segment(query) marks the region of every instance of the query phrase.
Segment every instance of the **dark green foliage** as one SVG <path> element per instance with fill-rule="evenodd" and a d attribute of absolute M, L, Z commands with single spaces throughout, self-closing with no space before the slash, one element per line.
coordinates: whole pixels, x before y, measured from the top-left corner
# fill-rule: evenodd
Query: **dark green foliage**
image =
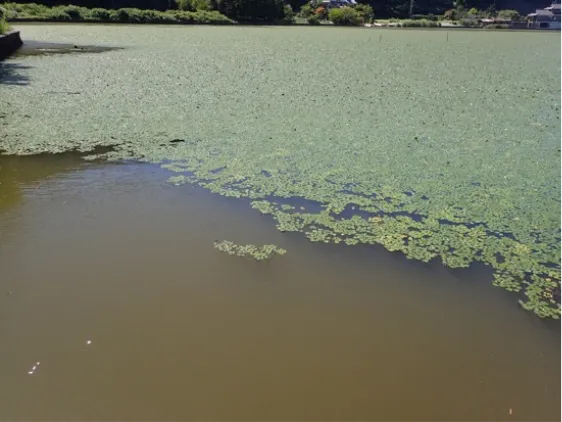
<path fill-rule="evenodd" d="M 488 15 L 495 15 L 494 3 L 498 8 L 507 7 L 512 7 L 507 0 L 498 0 L 495 2 L 492 0 L 477 0 L 456 1 L 450 0 L 415 0 L 413 8 L 412 19 L 420 19 L 437 20 L 436 16 L 441 16 L 448 10 L 453 9 L 457 9 L 464 15 L 468 9 L 475 8 L 481 10 L 490 9 L 486 11 Z M 362 3 L 371 5 L 376 12 L 378 18 L 405 18 L 409 16 L 410 0 L 358 0 Z M 527 13 L 550 3 L 540 0 L 527 0 L 519 5 L 526 9 L 520 11 Z M 459 16 L 454 19 L 459 19 L 465 16 Z"/>
<path fill-rule="evenodd" d="M 285 16 L 285 4 L 283 0 L 216 0 L 217 9 L 226 16 L 238 22 L 259 23 L 272 23 L 278 21 L 283 20 Z"/>
<path fill-rule="evenodd" d="M 179 23 L 192 24 L 229 24 L 233 21 L 215 10 L 209 11 L 185 12 L 177 12 L 173 15 Z"/>
<path fill-rule="evenodd" d="M 210 10 L 214 8 L 209 0 L 175 0 L 175 3 L 178 10 L 189 11 L 206 10 Z"/>
<path fill-rule="evenodd" d="M 85 16 L 89 14 L 89 10 L 87 8 L 71 5 L 67 6 L 65 6 L 60 9 L 63 12 L 67 14 L 70 18 L 70 20 L 76 21 L 80 21 L 83 20 L 83 16 Z"/>
<path fill-rule="evenodd" d="M 103 9 L 99 8 L 95 8 L 90 10 L 89 19 L 86 20 L 99 21 L 108 21 L 110 16 L 110 11 Z"/>
<path fill-rule="evenodd" d="M 110 13 L 110 20 L 116 21 L 124 23 L 140 23 L 143 21 L 141 11 L 138 9 L 125 8 L 121 9 L 115 10 Z"/>
<path fill-rule="evenodd" d="M 314 10 L 311 5 L 307 3 L 308 4 L 303 5 L 300 9 L 298 16 L 303 18 L 307 18 L 313 15 L 314 15 Z"/>
<path fill-rule="evenodd" d="M 402 0 L 380 1 L 373 1 L 365 2 L 372 6 L 377 13 L 377 17 L 383 18 L 402 17 L 407 17 L 409 12 L 409 1 Z"/>
<path fill-rule="evenodd" d="M 284 17 L 281 19 L 276 20 L 275 23 L 282 24 L 290 24 L 294 23 L 295 19 L 295 14 L 292 9 L 290 5 L 286 4 L 284 7 Z"/>
<path fill-rule="evenodd" d="M 127 8 L 150 9 L 164 11 L 176 8 L 185 11 L 210 10 L 220 10 L 226 15 L 236 20 L 243 18 L 250 22 L 255 15 L 258 22 L 273 22 L 285 18 L 280 14 L 284 4 L 283 0 L 176 0 L 134 0 L 42 0 L 41 4 L 51 7 L 67 5 L 71 2 L 80 7 L 112 9 Z M 469 0 L 458 2 L 451 0 L 415 0 L 412 14 L 421 16 L 412 18 L 435 20 L 428 15 L 443 15 L 448 9 L 457 9 L 466 11 L 471 8 L 486 10 L 487 16 L 496 16 L 496 5 L 498 9 L 513 7 L 507 0 L 497 0 L 497 4 L 491 0 Z M 357 0 L 362 4 L 371 6 L 379 18 L 407 18 L 409 14 L 410 0 Z M 287 0 L 286 4 L 290 5 L 293 11 L 305 19 L 311 14 L 309 10 L 310 6 L 309 2 L 305 0 Z M 529 13 L 535 9 L 544 7 L 546 3 L 542 0 L 527 0 L 519 5 L 523 8 L 520 12 Z M 317 1 L 312 5 L 312 9 L 319 7 L 321 2 Z M 19 0 L 25 3 L 29 3 L 33 0 Z M 464 18 L 460 16 L 456 19 Z"/>
<path fill-rule="evenodd" d="M 339 8 L 334 8 L 329 11 L 328 18 L 334 25 L 353 26 L 361 25 L 364 22 L 361 16 L 353 7 L 343 7 Z"/>
<path fill-rule="evenodd" d="M 310 5 L 308 0 L 287 0 L 286 2 L 290 7 L 291 5 L 292 10 L 296 12 L 300 11 L 303 7 L 307 6 L 311 6 Z"/>
<path fill-rule="evenodd" d="M 518 11 L 509 9 L 504 9 L 506 10 L 501 10 L 497 12 L 497 17 L 502 19 L 519 20 L 521 17 Z"/>
<path fill-rule="evenodd" d="M 359 4 L 354 8 L 361 17 L 364 23 L 371 23 L 373 20 L 375 16 L 374 10 L 373 10 L 372 6 L 364 4 Z"/>
<path fill-rule="evenodd" d="M 181 10 L 164 12 L 157 10 L 143 10 L 135 8 L 123 8 L 115 10 L 110 10 L 99 8 L 90 9 L 72 5 L 49 8 L 43 5 L 6 3 L 6 12 L 11 19 L 57 21 L 74 21 L 134 23 L 171 23 L 194 24 L 228 24 L 233 22 L 217 11 L 209 10 L 185 11 Z"/>
<path fill-rule="evenodd" d="M 320 23 L 320 19 L 317 15 L 313 14 L 307 17 L 307 22 L 311 25 L 319 25 Z"/>
<path fill-rule="evenodd" d="M 47 20 L 58 22 L 71 21 L 72 19 L 69 14 L 60 8 L 54 8 L 49 11 L 45 17 L 46 21 Z"/>

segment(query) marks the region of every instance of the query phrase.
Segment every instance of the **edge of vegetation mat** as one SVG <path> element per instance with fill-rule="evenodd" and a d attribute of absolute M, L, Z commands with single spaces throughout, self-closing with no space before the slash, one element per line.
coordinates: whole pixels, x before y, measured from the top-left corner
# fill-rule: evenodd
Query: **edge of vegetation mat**
<path fill-rule="evenodd" d="M 113 146 L 112 151 L 100 155 L 110 160 L 131 159 L 159 163 L 171 172 L 171 184 L 195 183 L 221 195 L 250 199 L 254 208 L 272 217 L 280 231 L 302 232 L 312 241 L 354 244 L 377 244 L 424 262 L 436 259 L 455 269 L 480 261 L 494 269 L 494 285 L 516 292 L 522 306 L 542 317 L 560 317 L 560 55 L 560 36 L 545 34 L 462 32 L 446 40 L 441 33 L 426 31 L 385 31 L 382 40 L 366 31 L 347 30 L 318 31 L 308 28 L 268 28 L 198 27 L 187 30 L 92 27 L 84 35 L 79 25 L 32 29 L 37 37 L 47 34 L 49 41 L 122 45 L 125 49 L 99 54 L 66 55 L 16 60 L 26 84 L 0 84 L 3 103 L 1 149 L 10 154 L 56 153 L 71 150 L 91 151 L 95 146 Z"/>

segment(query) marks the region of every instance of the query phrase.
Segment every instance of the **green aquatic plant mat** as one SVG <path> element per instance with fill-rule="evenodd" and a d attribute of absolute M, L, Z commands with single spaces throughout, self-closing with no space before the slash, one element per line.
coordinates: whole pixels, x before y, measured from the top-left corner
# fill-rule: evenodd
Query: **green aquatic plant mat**
<path fill-rule="evenodd" d="M 244 245 L 239 245 L 225 239 L 224 241 L 214 243 L 215 250 L 216 249 L 227 254 L 242 257 L 248 257 L 260 261 L 269 259 L 275 255 L 285 255 L 286 250 L 275 245 L 269 244 L 258 246 L 250 244 Z"/>
<path fill-rule="evenodd" d="M 420 261 L 438 260 L 452 268 L 464 268 L 475 262 L 485 263 L 495 271 L 494 285 L 508 290 L 527 309 L 545 318 L 560 316 L 560 60 L 560 37 L 546 32 L 504 33 L 460 31 L 446 37 L 437 31 L 384 31 L 383 41 L 370 30 L 299 28 L 200 27 L 174 31 L 161 27 L 87 27 L 63 25 L 45 28 L 26 27 L 26 37 L 79 44 L 117 45 L 124 48 L 105 53 L 14 59 L 0 88 L 4 108 L 0 111 L 0 149 L 10 154 L 58 153 L 71 150 L 90 151 L 97 146 L 112 146 L 114 150 L 102 155 L 106 160 L 138 160 L 163 165 L 170 173 L 172 184 L 194 183 L 220 195 L 248 200 L 256 210 L 269 216 L 281 232 L 300 232 L 310 240 L 344 245 L 377 244 Z"/>

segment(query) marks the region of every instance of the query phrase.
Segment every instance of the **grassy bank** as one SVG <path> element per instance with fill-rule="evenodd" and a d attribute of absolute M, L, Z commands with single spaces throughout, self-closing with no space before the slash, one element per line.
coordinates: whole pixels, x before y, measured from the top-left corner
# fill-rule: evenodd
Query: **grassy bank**
<path fill-rule="evenodd" d="M 198 10 L 192 11 L 170 10 L 166 11 L 144 10 L 133 8 L 124 8 L 115 10 L 99 8 L 88 8 L 71 5 L 51 7 L 34 3 L 25 4 L 7 3 L 3 5 L 7 21 L 40 21 L 63 22 L 89 22 L 120 23 L 150 23 L 183 24 L 231 24 L 235 22 L 217 11 Z"/>
<path fill-rule="evenodd" d="M 4 33 L 8 32 L 9 28 L 9 26 L 5 20 L 4 19 L 0 19 L 0 35 L 4 34 Z"/>
<path fill-rule="evenodd" d="M 8 32 L 9 28 L 9 27 L 5 19 L 5 15 L 6 13 L 5 9 L 1 6 L 0 7 L 0 35 L 4 34 L 4 33 Z"/>

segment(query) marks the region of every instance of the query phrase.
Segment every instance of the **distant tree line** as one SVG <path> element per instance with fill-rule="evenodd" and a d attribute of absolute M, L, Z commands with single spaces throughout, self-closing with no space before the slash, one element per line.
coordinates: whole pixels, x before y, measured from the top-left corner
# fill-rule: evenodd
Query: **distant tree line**
<path fill-rule="evenodd" d="M 310 7 L 310 0 L 18 0 L 18 3 L 37 3 L 49 6 L 58 6 L 71 4 L 82 7 L 112 9 L 128 8 L 149 9 L 160 11 L 173 10 L 195 11 L 200 10 L 216 10 L 234 20 L 241 22 L 270 22 L 290 19 L 303 8 Z M 358 0 L 358 3 L 369 6 L 376 14 L 377 18 L 405 18 L 410 17 L 410 0 Z M 413 15 L 427 17 L 431 20 L 431 15 L 443 15 L 447 10 L 458 10 L 457 0 L 414 0 L 412 11 Z M 496 7 L 496 0 L 460 0 L 464 9 L 469 10 L 473 8 L 480 10 L 488 10 Z M 531 3 L 545 2 L 543 0 L 527 0 Z M 353 20 L 356 16 L 351 16 L 352 12 L 347 11 L 349 18 Z M 498 6 L 502 3 L 511 0 L 497 0 Z M 336 12 L 337 18 L 341 17 L 342 12 Z M 318 0 L 314 0 L 316 4 L 321 2 Z"/>
<path fill-rule="evenodd" d="M 34 3 L 45 6 L 52 7 L 73 5 L 78 7 L 97 8 L 111 10 L 132 8 L 144 10 L 166 11 L 171 10 L 179 10 L 192 12 L 199 11 L 217 11 L 238 22 L 281 22 L 288 17 L 292 19 L 293 13 L 291 7 L 282 0 L 16 0 L 18 4 L 29 4 Z M 10 2 L 0 0 L 0 4 Z"/>
<path fill-rule="evenodd" d="M 410 7 L 410 0 L 357 0 L 358 3 L 370 6 L 376 14 L 377 18 L 405 18 L 409 17 Z M 412 13 L 416 15 L 443 15 L 445 11 L 454 8 L 454 0 L 414 0 Z M 298 11 L 304 6 L 311 3 L 309 0 L 287 0 L 287 3 L 291 6 L 294 11 Z M 494 0 L 473 0 L 481 3 L 487 1 L 492 2 Z M 311 4 L 317 3 L 321 2 L 313 0 Z"/>
<path fill-rule="evenodd" d="M 444 15 L 446 11 L 459 9 L 462 15 L 462 9 L 484 11 L 489 15 L 494 13 L 502 9 L 514 9 L 514 4 L 525 8 L 521 12 L 527 13 L 550 3 L 552 0 L 525 0 L 521 1 L 517 0 L 414 0 L 413 3 L 412 13 L 413 17 L 420 16 L 431 19 L 431 15 Z M 406 18 L 410 17 L 410 0 L 357 0 L 358 4 L 370 5 L 379 19 L 396 18 Z M 285 0 L 291 6 L 293 11 L 298 12 L 304 6 L 310 4 L 310 0 Z M 318 0 L 313 0 L 312 5 L 316 2 L 322 2 Z"/>

